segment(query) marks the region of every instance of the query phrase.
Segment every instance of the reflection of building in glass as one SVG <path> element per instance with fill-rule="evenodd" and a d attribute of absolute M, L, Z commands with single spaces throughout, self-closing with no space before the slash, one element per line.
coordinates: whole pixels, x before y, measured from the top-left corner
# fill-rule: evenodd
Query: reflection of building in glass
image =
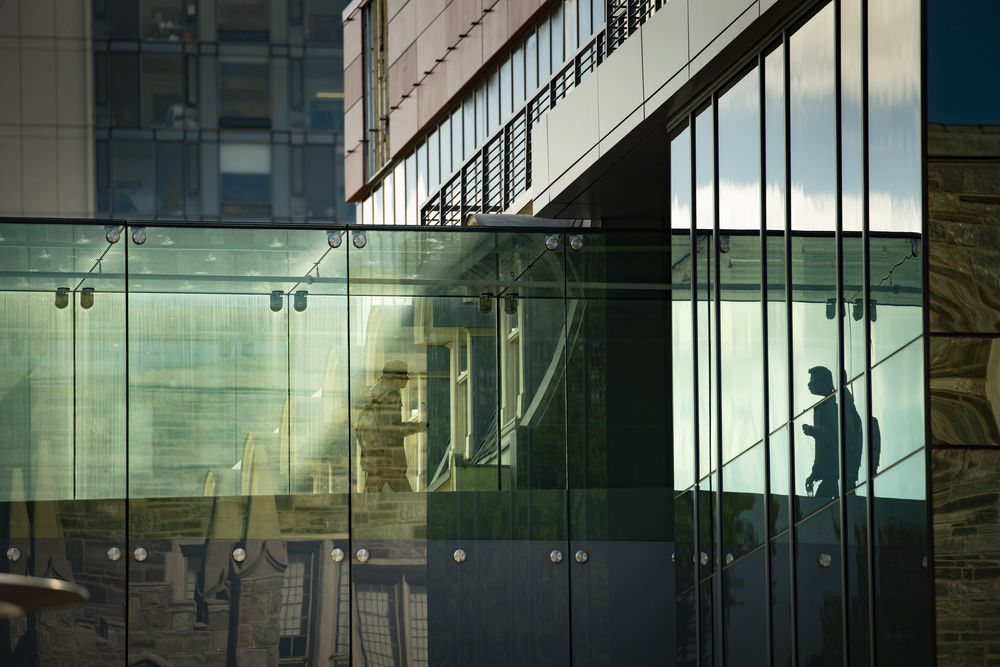
<path fill-rule="evenodd" d="M 0 662 L 15 664 L 521 665 L 540 664 L 984 664 L 990 657 L 998 504 L 998 222 L 996 88 L 984 84 L 981 64 L 997 60 L 993 10 L 905 0 L 730 3 L 639 0 L 443 0 L 161 0 L 48 3 L 23 0 L 0 9 L 0 193 L 0 262 L 0 570 L 69 579 L 91 590 L 88 604 L 0 622 Z"/>

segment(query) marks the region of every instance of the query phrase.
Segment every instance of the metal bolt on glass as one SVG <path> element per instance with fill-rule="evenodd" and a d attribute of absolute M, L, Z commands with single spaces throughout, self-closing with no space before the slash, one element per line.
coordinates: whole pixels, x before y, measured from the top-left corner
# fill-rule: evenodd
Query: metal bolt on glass
<path fill-rule="evenodd" d="M 589 560 L 589 556 L 587 552 L 583 550 L 578 550 L 575 554 L 575 560 L 581 564 L 585 563 Z"/>
<path fill-rule="evenodd" d="M 269 304 L 270 309 L 274 312 L 280 312 L 283 306 L 284 300 L 284 296 L 282 290 L 273 290 L 270 295 Z"/>
<path fill-rule="evenodd" d="M 561 563 L 563 559 L 563 555 L 561 551 L 557 550 L 553 550 L 549 555 L 551 561 L 556 564 Z"/>
<path fill-rule="evenodd" d="M 137 547 L 133 552 L 133 559 L 139 562 L 144 562 L 148 557 L 148 553 L 146 549 L 142 547 Z"/>
<path fill-rule="evenodd" d="M 14 562 L 18 561 L 21 557 L 21 552 L 19 548 L 15 547 L 10 547 L 6 552 L 6 556 L 9 561 Z"/>
<path fill-rule="evenodd" d="M 734 563 L 734 555 L 731 553 L 727 553 L 725 557 L 725 561 L 727 565 L 732 563 L 733 561 Z"/>
<path fill-rule="evenodd" d="M 556 250 L 559 246 L 559 242 L 558 237 L 554 235 L 551 235 L 545 238 L 545 246 L 548 250 L 552 251 Z"/>
<path fill-rule="evenodd" d="M 105 228 L 106 234 L 106 239 L 109 243 L 113 244 L 117 243 L 120 239 L 120 228 L 116 226 L 108 226 Z"/>
<path fill-rule="evenodd" d="M 117 547 L 111 547 L 106 551 L 107 558 L 111 561 L 116 561 L 120 560 L 121 556 L 121 550 Z"/>
<path fill-rule="evenodd" d="M 706 566 L 708 564 L 709 560 L 707 553 L 701 551 L 700 556 L 700 563 L 702 566 Z"/>
<path fill-rule="evenodd" d="M 467 557 L 467 552 L 463 549 L 456 549 L 453 554 L 453 558 L 457 563 L 461 563 L 465 561 Z"/>
<path fill-rule="evenodd" d="M 247 553 L 245 549 L 241 547 L 238 547 L 233 550 L 232 557 L 234 561 L 239 562 L 244 562 L 247 557 Z"/>
<path fill-rule="evenodd" d="M 132 237 L 133 241 L 136 245 L 140 245 L 144 244 L 147 239 L 147 235 L 144 228 L 137 228 L 133 230 Z"/>
<path fill-rule="evenodd" d="M 830 555 L 825 553 L 821 553 L 818 560 L 821 567 L 828 567 L 832 564 L 832 559 Z"/>
<path fill-rule="evenodd" d="M 671 561 L 672 563 L 676 563 L 677 558 L 676 553 L 677 552 L 675 552 L 671 554 Z"/>
<path fill-rule="evenodd" d="M 80 306 L 84 309 L 88 309 L 92 307 L 94 303 L 94 288 L 90 287 L 83 287 L 80 293 Z"/>
<path fill-rule="evenodd" d="M 56 289 L 55 298 L 55 306 L 59 309 L 63 309 L 67 307 L 69 302 L 69 287 L 60 287 Z"/>
<path fill-rule="evenodd" d="M 369 560 L 370 556 L 369 551 L 363 548 L 357 551 L 356 556 L 359 562 L 365 563 Z"/>
<path fill-rule="evenodd" d="M 360 249 L 366 246 L 367 242 L 366 235 L 362 232 L 356 232 L 353 237 L 353 243 L 355 247 Z"/>
<path fill-rule="evenodd" d="M 342 233 L 338 231 L 329 231 L 328 234 L 328 243 L 331 248 L 337 248 L 341 246 L 342 240 Z"/>
<path fill-rule="evenodd" d="M 334 548 L 331 552 L 331 557 L 333 561 L 338 563 L 343 561 L 345 556 L 345 552 L 340 548 Z"/>
<path fill-rule="evenodd" d="M 579 251 L 583 248 L 584 244 L 582 237 L 578 235 L 575 235 L 570 238 L 570 248 L 575 251 Z"/>

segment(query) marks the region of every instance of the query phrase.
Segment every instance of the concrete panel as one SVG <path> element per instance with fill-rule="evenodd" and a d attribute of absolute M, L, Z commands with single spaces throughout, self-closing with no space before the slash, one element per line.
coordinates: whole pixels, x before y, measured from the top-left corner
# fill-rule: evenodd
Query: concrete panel
<path fill-rule="evenodd" d="M 359 146 L 356 150 L 345 155 L 345 194 L 347 199 L 351 199 L 357 196 L 364 185 L 364 154 L 363 147 Z"/>
<path fill-rule="evenodd" d="M 410 48 L 389 67 L 388 76 L 388 90 L 390 107 L 398 105 L 403 96 L 411 92 L 414 83 L 418 80 L 417 71 L 417 63 L 416 44 L 411 44 Z"/>
<path fill-rule="evenodd" d="M 410 0 L 387 0 L 386 6 L 387 8 L 387 16 L 392 18 L 407 4 L 417 4 L 415 0 L 411 3 Z"/>
<path fill-rule="evenodd" d="M 548 154 L 548 130 L 547 126 L 548 116 L 543 116 L 541 120 L 531 131 L 530 138 L 531 144 L 531 155 L 530 172 L 532 176 L 532 193 L 540 193 L 548 187 L 549 181 Z"/>
<path fill-rule="evenodd" d="M 689 53 L 692 58 L 698 54 L 733 22 L 744 13 L 747 8 L 757 3 L 747 0 L 714 0 L 710 2 L 702 2 L 695 0 L 690 2 L 688 8 L 689 16 L 690 46 Z"/>
<path fill-rule="evenodd" d="M 429 123 L 441 109 L 445 100 L 447 85 L 447 71 L 449 63 L 444 62 L 439 64 L 431 74 L 424 78 L 421 84 L 417 89 L 418 125 L 422 127 Z"/>
<path fill-rule="evenodd" d="M 83 38 L 89 34 L 89 27 L 86 21 L 85 0 L 56 0 L 55 25 L 55 33 L 56 37 L 77 38 Z"/>
<path fill-rule="evenodd" d="M 442 14 L 422 33 L 417 37 L 417 78 L 419 79 L 434 68 L 437 60 L 445 58 L 447 43 L 446 17 Z"/>
<path fill-rule="evenodd" d="M 549 166 L 550 180 L 558 177 L 599 142 L 599 108 L 598 77 L 590 76 L 568 94 L 568 97 L 548 113 L 549 153 Z"/>
<path fill-rule="evenodd" d="M 360 100 L 345 112 L 345 146 L 346 150 L 350 150 L 361 143 L 365 139 L 364 132 L 364 104 Z"/>
<path fill-rule="evenodd" d="M 41 37 L 51 37 L 55 35 L 55 5 L 54 0 L 20 0 L 20 23 L 22 36 Z"/>
<path fill-rule="evenodd" d="M 416 2 L 409 2 L 389 21 L 387 32 L 387 57 L 390 64 L 394 63 L 410 46 L 416 39 L 417 35 L 416 28 L 415 6 Z"/>
<path fill-rule="evenodd" d="M 643 87 L 643 70 L 641 33 L 637 33 L 624 42 L 591 76 L 598 78 L 599 126 L 601 136 L 606 135 L 634 111 L 642 106 L 644 100 Z"/>
<path fill-rule="evenodd" d="M 46 130 L 39 128 L 30 129 L 26 128 L 22 140 L 22 180 L 23 209 L 25 215 L 54 216 L 58 214 L 57 202 L 58 162 L 58 140 L 53 129 Z"/>
<path fill-rule="evenodd" d="M 483 44 L 483 34 L 481 26 L 474 26 L 464 39 L 459 40 L 454 51 L 450 52 L 448 58 L 447 77 L 448 81 L 447 88 L 449 98 L 454 95 L 471 80 L 473 79 L 481 67 L 484 59 Z"/>
<path fill-rule="evenodd" d="M 56 88 L 54 40 L 43 40 L 48 42 L 49 48 L 34 48 L 22 50 L 21 67 L 21 113 L 25 123 L 44 125 L 54 125 L 56 117 Z"/>
<path fill-rule="evenodd" d="M 483 18 L 484 35 L 483 44 L 484 53 L 493 54 L 498 53 L 509 38 L 507 19 L 507 10 L 508 0 L 499 0 Z"/>
<path fill-rule="evenodd" d="M 562 199 L 560 196 L 574 181 L 582 175 L 584 171 L 596 162 L 599 157 L 599 148 L 594 146 L 571 165 L 569 169 L 555 179 L 549 189 L 551 197 L 551 203 L 555 203 L 563 207 L 572 203 L 572 198 Z"/>
<path fill-rule="evenodd" d="M 0 215 L 21 215 L 22 209 L 21 203 L 22 173 L 21 161 L 22 151 L 22 141 L 19 127 L 11 128 L 0 126 Z"/>
<path fill-rule="evenodd" d="M 344 102 L 345 108 L 349 108 L 354 104 L 361 99 L 363 88 L 363 74 L 362 59 L 358 57 L 345 67 L 344 78 L 345 97 Z"/>
<path fill-rule="evenodd" d="M 760 10 L 761 14 L 762 14 L 776 4 L 777 4 L 778 0 L 761 0 L 760 6 Z"/>
<path fill-rule="evenodd" d="M 691 72 L 697 72 L 703 67 L 734 39 L 759 17 L 759 4 L 754 2 L 719 35 L 699 53 L 692 59 L 690 64 Z"/>
<path fill-rule="evenodd" d="M 448 46 L 452 46 L 459 40 L 460 36 L 468 33 L 473 23 L 479 20 L 483 16 L 480 2 L 467 1 L 452 2 L 445 11 Z"/>
<path fill-rule="evenodd" d="M 20 124 L 21 118 L 20 51 L 16 48 L 0 48 L 0 88 L 3 92 L 4 100 L 0 107 L 0 124 Z"/>
<path fill-rule="evenodd" d="M 89 78 L 86 69 L 87 62 L 83 40 L 60 40 L 56 56 L 56 88 L 58 92 L 57 109 L 57 122 L 61 125 L 82 126 L 86 124 L 89 109 L 87 107 Z"/>
<path fill-rule="evenodd" d="M 58 133 L 58 214 L 63 217 L 86 217 L 93 214 L 88 205 L 88 196 L 93 183 L 88 176 L 93 171 L 88 139 L 83 129 L 66 130 L 60 129 Z"/>
<path fill-rule="evenodd" d="M 624 120 L 613 129 L 608 132 L 602 132 L 602 137 L 599 146 L 599 152 L 601 156 L 606 154 L 645 118 L 645 107 L 641 105 L 636 109 Z"/>
<path fill-rule="evenodd" d="M 448 4 L 448 0 L 412 0 L 415 7 L 415 11 L 416 31 L 419 36 L 443 11 Z M 463 2 L 468 0 L 452 0 L 456 2 Z"/>
<path fill-rule="evenodd" d="M 399 107 L 391 114 L 390 155 L 394 158 L 399 157 L 399 153 L 409 140 L 413 138 L 417 131 L 418 127 L 417 100 L 415 93 L 400 102 Z"/>
<path fill-rule="evenodd" d="M 644 105 L 645 116 L 648 116 L 667 101 L 673 95 L 690 79 L 688 67 L 685 67 L 677 74 L 648 98 Z"/>
<path fill-rule="evenodd" d="M 687 64 L 688 55 L 687 3 L 682 0 L 672 0 L 641 27 L 644 91 L 646 96 L 653 94 Z"/>
<path fill-rule="evenodd" d="M 508 15 L 507 19 L 508 29 L 508 35 L 514 35 L 527 23 L 544 3 L 544 0 L 509 0 L 508 5 Z"/>
<path fill-rule="evenodd" d="M 344 23 L 343 29 L 344 49 L 344 62 L 350 62 L 361 55 L 362 51 L 362 28 L 361 11 L 358 11 L 351 15 L 350 19 Z"/>

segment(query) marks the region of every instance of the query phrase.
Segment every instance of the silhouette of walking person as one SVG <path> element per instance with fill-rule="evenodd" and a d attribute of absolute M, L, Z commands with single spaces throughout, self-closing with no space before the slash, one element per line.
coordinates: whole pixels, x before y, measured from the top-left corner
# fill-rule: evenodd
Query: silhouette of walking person
<path fill-rule="evenodd" d="M 815 498 L 835 498 L 838 494 L 839 469 L 838 456 L 838 416 L 831 371 L 827 367 L 817 366 L 809 369 L 810 377 L 808 388 L 812 394 L 827 397 L 813 408 L 813 424 L 802 424 L 802 431 L 807 436 L 813 437 L 815 442 L 814 459 L 811 472 L 805 481 L 806 492 L 812 496 L 815 482 L 821 482 L 815 492 Z"/>
<path fill-rule="evenodd" d="M 862 463 L 863 447 L 863 436 L 862 420 L 856 406 L 854 396 L 846 387 L 846 373 L 842 376 L 844 381 L 843 396 L 845 428 L 844 443 L 846 458 L 844 493 L 857 486 L 860 468 Z"/>
<path fill-rule="evenodd" d="M 357 429 L 362 469 L 366 474 L 365 492 L 380 492 L 386 483 L 394 491 L 413 491 L 406 473 L 408 468 L 403 439 L 409 435 L 427 430 L 428 422 L 409 423 L 402 420 L 402 401 L 400 391 L 410 381 L 406 362 L 391 359 L 384 364 L 382 375 L 370 389 L 368 403 L 359 416 Z"/>

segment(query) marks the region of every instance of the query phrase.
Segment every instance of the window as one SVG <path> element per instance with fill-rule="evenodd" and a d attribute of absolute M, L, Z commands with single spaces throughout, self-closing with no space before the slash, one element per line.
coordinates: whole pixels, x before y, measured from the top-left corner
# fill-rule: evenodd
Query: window
<path fill-rule="evenodd" d="M 392 584 L 366 584 L 358 582 L 355 586 L 356 603 L 361 646 L 367 664 L 376 667 L 392 667 L 399 664 L 399 644 L 396 602 L 396 587 Z"/>
<path fill-rule="evenodd" d="M 110 103 L 111 109 L 111 125 L 115 127 L 138 127 L 140 121 L 139 106 L 139 68 L 138 55 L 130 53 L 114 53 L 109 55 L 110 61 L 110 82 L 108 88 L 111 95 Z"/>
<path fill-rule="evenodd" d="M 220 202 L 223 215 L 234 216 L 265 217 L 270 214 L 271 165 L 271 150 L 269 145 L 241 144 L 225 144 L 220 146 Z"/>
<path fill-rule="evenodd" d="M 308 58 L 305 62 L 305 98 L 307 117 L 307 128 L 313 130 L 328 130 L 342 132 L 344 128 L 343 89 L 343 67 L 340 59 L 330 58 Z"/>
<path fill-rule="evenodd" d="M 313 219 L 334 220 L 336 211 L 335 205 L 333 181 L 334 175 L 334 157 L 330 145 L 310 145 L 306 147 L 308 184 L 307 189 L 307 217 Z"/>
<path fill-rule="evenodd" d="M 342 47 L 343 41 L 343 31 L 341 17 L 343 11 L 347 3 L 342 0 L 305 0 L 305 42 L 312 44 L 322 44 L 337 47 Z"/>
<path fill-rule="evenodd" d="M 268 63 L 267 58 L 239 57 L 220 57 L 220 126 L 227 127 L 270 128 L 270 113 Z"/>
<path fill-rule="evenodd" d="M 204 564 L 204 547 L 201 545 L 180 545 L 181 552 L 184 564 L 184 578 L 183 599 L 188 600 L 194 600 L 197 588 L 198 579 Z"/>
<path fill-rule="evenodd" d="M 112 200 L 111 204 L 112 213 L 116 216 L 129 214 L 152 217 L 155 213 L 154 185 L 155 181 L 153 145 L 152 141 L 126 140 L 117 140 L 112 142 Z"/>
<path fill-rule="evenodd" d="M 185 113 L 184 101 L 182 97 L 184 91 L 183 80 L 183 56 L 171 54 L 153 54 L 149 53 L 142 56 L 141 98 L 142 122 L 143 127 L 184 127 Z"/>
<path fill-rule="evenodd" d="M 306 665 L 309 659 L 313 615 L 312 594 L 315 560 L 315 549 L 310 545 L 290 543 L 288 547 L 288 566 L 284 573 L 280 619 L 279 660 L 282 665 Z"/>
<path fill-rule="evenodd" d="M 156 149 L 156 207 L 158 216 L 177 217 L 184 217 L 184 142 L 157 142 Z"/>
<path fill-rule="evenodd" d="M 220 41 L 250 41 L 267 42 L 269 37 L 269 3 L 265 0 L 218 0 L 218 33 Z"/>
<path fill-rule="evenodd" d="M 139 4 L 139 30 L 141 39 L 160 41 L 190 41 L 197 38 L 197 2 L 193 0 L 141 0 Z"/>

